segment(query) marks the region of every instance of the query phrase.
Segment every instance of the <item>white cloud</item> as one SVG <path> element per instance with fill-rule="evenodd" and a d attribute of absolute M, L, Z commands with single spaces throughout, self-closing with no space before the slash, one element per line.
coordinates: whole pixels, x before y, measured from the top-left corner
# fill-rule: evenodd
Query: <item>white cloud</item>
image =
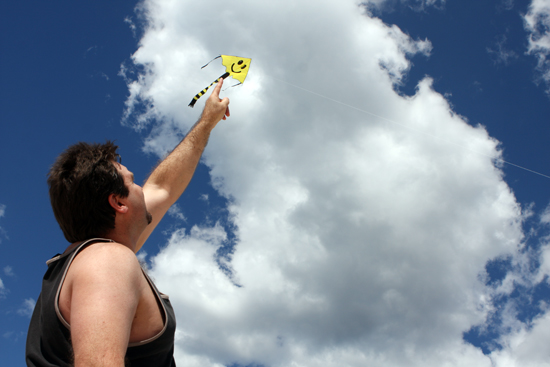
<path fill-rule="evenodd" d="M 542 367 L 547 366 L 550 358 L 550 351 L 548 350 L 547 343 L 550 338 L 550 311 L 535 319 L 530 326 L 522 325 L 510 335 L 506 335 L 502 341 L 505 346 L 504 350 L 492 352 L 492 358 L 497 366 L 523 367 L 524 366 L 538 366 Z"/>
<path fill-rule="evenodd" d="M 6 206 L 4 204 L 0 204 L 0 218 L 3 217 L 4 217 L 5 213 Z"/>
<path fill-rule="evenodd" d="M 495 366 L 517 367 L 532 366 L 546 366 L 550 357 L 550 352 L 541 344 L 549 339 L 550 314 L 548 304 L 543 301 L 534 302 L 532 291 L 543 284 L 550 282 L 550 237 L 541 237 L 538 246 L 524 248 L 512 257 L 512 271 L 508 272 L 500 284 L 494 288 L 494 293 L 490 296 L 496 299 L 509 296 L 516 291 L 525 292 L 531 308 L 539 314 L 532 319 L 522 322 L 518 320 L 518 315 L 522 310 L 522 305 L 514 298 L 505 303 L 500 316 L 501 324 L 495 326 L 502 333 L 496 342 L 503 348 L 492 351 L 490 356 Z M 540 217 L 541 227 L 537 230 L 548 230 L 550 224 L 548 217 L 550 210 L 550 205 L 543 212 Z"/>
<path fill-rule="evenodd" d="M 18 314 L 22 316 L 31 317 L 35 306 L 36 305 L 36 301 L 34 299 L 30 298 L 29 299 L 25 299 L 23 303 L 19 309 L 17 311 Z"/>
<path fill-rule="evenodd" d="M 528 53 L 534 55 L 538 60 L 538 69 L 541 79 L 546 82 L 549 89 L 547 90 L 550 94 L 550 61 L 547 56 L 550 54 L 550 0 L 532 0 L 528 13 L 524 17 L 524 22 L 526 30 L 530 33 L 529 40 Z"/>
<path fill-rule="evenodd" d="M 534 281 L 536 283 L 540 283 L 544 281 L 550 282 L 550 244 L 548 244 L 541 249 L 541 255 L 537 257 L 540 261 L 540 266 L 538 270 L 535 274 L 536 274 Z"/>
<path fill-rule="evenodd" d="M 199 68 L 220 53 L 253 58 L 249 75 L 243 86 L 222 92 L 231 99 L 231 117 L 216 127 L 204 156 L 216 189 L 229 200 L 230 217 L 237 228 L 235 251 L 227 265 L 234 273 L 229 279 L 219 267 L 215 252 L 229 238 L 221 225 L 175 230 L 167 246 L 152 261 L 151 273 L 162 290 L 170 295 L 178 316 L 176 354 L 179 365 L 221 366 L 234 363 L 273 366 L 491 366 L 491 358 L 461 339 L 464 332 L 485 321 L 492 309 L 492 292 L 479 280 L 487 260 L 516 253 L 523 240 L 522 211 L 493 161 L 502 157 L 497 143 L 482 126 L 470 127 L 464 118 L 454 113 L 445 98 L 433 90 L 429 77 L 419 83 L 415 96 L 399 96 L 394 89 L 411 66 L 409 57 L 430 55 L 430 41 L 415 40 L 365 12 L 358 2 L 347 0 L 251 2 L 148 0 L 142 6 L 149 23 L 133 61 L 145 69 L 129 86 L 128 113 L 126 122 L 139 129 L 152 128 L 143 149 L 162 155 L 173 147 L 199 116 L 202 98 L 194 110 L 186 106 L 193 96 L 225 71 L 220 62 Z"/>

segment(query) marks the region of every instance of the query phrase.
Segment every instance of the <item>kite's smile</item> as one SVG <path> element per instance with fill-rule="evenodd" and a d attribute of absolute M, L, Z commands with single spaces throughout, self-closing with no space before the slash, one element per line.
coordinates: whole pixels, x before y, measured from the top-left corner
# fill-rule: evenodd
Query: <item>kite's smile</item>
<path fill-rule="evenodd" d="M 243 71 L 240 71 L 246 68 L 247 66 L 248 65 L 244 65 L 240 68 L 241 70 L 237 71 L 234 70 L 235 63 L 233 63 L 231 67 L 231 71 L 234 73 L 240 73 Z M 237 64 L 240 65 L 242 65 L 244 61 L 243 60 L 239 60 Z"/>

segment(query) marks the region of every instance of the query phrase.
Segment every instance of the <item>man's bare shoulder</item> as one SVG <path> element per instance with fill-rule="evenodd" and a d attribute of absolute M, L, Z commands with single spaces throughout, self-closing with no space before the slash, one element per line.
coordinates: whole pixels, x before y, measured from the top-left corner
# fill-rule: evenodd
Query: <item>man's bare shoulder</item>
<path fill-rule="evenodd" d="M 73 277 L 91 279 L 89 278 L 117 277 L 132 278 L 141 275 L 141 268 L 138 260 L 134 252 L 122 244 L 114 242 L 103 242 L 91 245 L 82 250 L 75 258 L 70 268 Z"/>
<path fill-rule="evenodd" d="M 104 318 L 116 311 L 127 310 L 118 317 L 129 317 L 130 323 L 143 290 L 143 276 L 137 257 L 129 248 L 121 244 L 112 242 L 110 243 L 97 243 L 89 246 L 81 251 L 74 259 L 68 270 L 65 281 L 61 290 L 59 301 L 60 311 L 72 328 L 76 325 L 87 325 L 87 319 L 91 322 L 100 318 Z"/>
<path fill-rule="evenodd" d="M 74 353 L 75 365 L 123 365 L 124 357 L 130 339 L 133 322 L 143 291 L 144 280 L 138 260 L 132 250 L 121 244 L 112 242 L 93 244 L 84 249 L 75 257 L 67 275 L 68 282 L 61 290 L 60 304 L 61 312 L 71 327 L 71 336 Z"/>

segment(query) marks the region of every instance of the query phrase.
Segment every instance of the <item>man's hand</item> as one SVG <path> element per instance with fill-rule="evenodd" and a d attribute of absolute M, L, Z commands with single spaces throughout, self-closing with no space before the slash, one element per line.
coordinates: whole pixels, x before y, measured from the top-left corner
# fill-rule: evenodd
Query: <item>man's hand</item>
<path fill-rule="evenodd" d="M 212 130 L 215 126 L 221 119 L 226 120 L 226 118 L 230 116 L 229 108 L 228 106 L 230 102 L 227 97 L 220 99 L 219 95 L 223 85 L 224 79 L 220 79 L 218 83 L 207 100 L 203 112 L 199 121 L 199 123 L 203 122 L 208 124 Z"/>

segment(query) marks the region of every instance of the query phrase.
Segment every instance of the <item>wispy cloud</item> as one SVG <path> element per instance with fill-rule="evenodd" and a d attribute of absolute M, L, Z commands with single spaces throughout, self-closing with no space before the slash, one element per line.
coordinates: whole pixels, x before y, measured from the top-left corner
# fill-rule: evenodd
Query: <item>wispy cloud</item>
<path fill-rule="evenodd" d="M 2 334 L 2 336 L 3 338 L 11 341 L 12 342 L 17 342 L 20 340 L 24 340 L 26 333 L 22 331 L 17 332 L 13 331 L 7 331 Z"/>
<path fill-rule="evenodd" d="M 439 9 L 444 9 L 447 0 L 398 0 L 394 1 L 382 0 L 368 0 L 363 2 L 365 4 L 370 8 L 375 7 L 381 10 L 387 10 L 394 7 L 398 4 L 401 6 L 406 6 L 417 11 L 424 11 L 428 8 L 433 7 Z"/>
<path fill-rule="evenodd" d="M 168 210 L 168 213 L 170 216 L 182 221 L 186 223 L 187 219 L 184 214 L 183 214 L 179 205 L 175 204 Z"/>
<path fill-rule="evenodd" d="M 504 34 L 498 37 L 496 42 L 494 46 L 490 48 L 487 48 L 487 52 L 492 56 L 495 64 L 499 64 L 508 65 L 512 61 L 518 58 L 517 53 L 510 49 L 506 48 L 507 38 Z"/>
<path fill-rule="evenodd" d="M 13 268 L 10 266 L 5 266 L 3 270 L 5 275 L 11 277 L 15 276 L 14 271 L 13 273 Z"/>
<path fill-rule="evenodd" d="M 89 47 L 84 53 L 84 58 L 86 58 L 90 56 L 90 55 L 93 56 L 97 55 L 99 48 L 97 45 L 96 45 Z"/>
<path fill-rule="evenodd" d="M 550 53 L 550 0 L 532 0 L 528 13 L 524 17 L 524 22 L 526 30 L 529 32 L 529 40 L 528 53 L 535 56 L 538 61 L 537 68 L 539 73 L 540 79 L 546 83 L 547 87 L 547 92 L 550 93 L 550 61 L 548 57 Z"/>
<path fill-rule="evenodd" d="M 22 316 L 31 317 L 34 310 L 35 304 L 36 306 L 36 302 L 34 299 L 30 298 L 24 300 L 22 305 L 21 306 L 17 311 L 18 314 Z"/>
<path fill-rule="evenodd" d="M 132 18 L 128 16 L 124 19 L 124 21 L 127 25 L 128 23 L 129 28 L 132 32 L 133 36 L 136 37 L 137 35 L 137 27 Z"/>
<path fill-rule="evenodd" d="M 497 9 L 505 10 L 508 11 L 513 9 L 514 5 L 514 0 L 501 0 L 500 4 L 498 6 L 497 4 Z"/>

